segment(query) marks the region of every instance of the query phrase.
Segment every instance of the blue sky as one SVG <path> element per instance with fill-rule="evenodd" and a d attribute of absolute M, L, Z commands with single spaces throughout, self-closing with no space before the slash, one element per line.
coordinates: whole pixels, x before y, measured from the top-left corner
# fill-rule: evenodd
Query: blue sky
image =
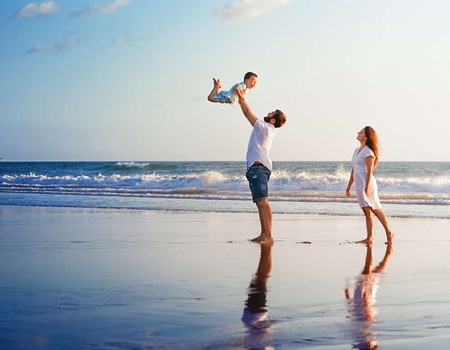
<path fill-rule="evenodd" d="M 277 108 L 285 111 L 288 121 L 274 141 L 271 154 L 272 160 L 348 160 L 357 146 L 356 132 L 369 124 L 377 130 L 381 143 L 381 161 L 450 160 L 449 136 L 450 120 L 450 3 L 446 1 L 390 0 L 199 0 L 190 2 L 181 0 L 37 1 L 0 1 L 0 157 L 15 160 L 243 160 L 251 128 L 237 107 L 210 103 L 205 99 L 212 87 L 212 77 L 220 77 L 224 88 L 241 81 L 245 71 L 255 71 L 259 77 L 258 85 L 247 94 L 247 99 L 254 112 L 260 117 Z"/>

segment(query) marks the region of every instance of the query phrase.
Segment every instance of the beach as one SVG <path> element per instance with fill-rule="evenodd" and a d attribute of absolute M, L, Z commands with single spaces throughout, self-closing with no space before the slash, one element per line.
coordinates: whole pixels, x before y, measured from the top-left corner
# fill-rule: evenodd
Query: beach
<path fill-rule="evenodd" d="M 386 246 L 382 228 L 377 222 L 373 250 L 352 242 L 365 237 L 364 217 L 360 216 L 274 214 L 274 245 L 264 246 L 247 241 L 260 233 L 257 213 L 227 213 L 15 206 L 0 206 L 0 300 L 0 349 L 295 349 L 302 348 L 335 349 L 368 348 L 377 344 L 379 349 L 443 349 L 448 347 L 450 320 L 447 310 L 450 264 L 447 258 L 450 243 L 447 219 L 405 218 L 390 218 L 395 235 L 392 251 Z M 361 274 L 369 259 L 372 272 L 368 275 Z M 371 291 L 361 299 L 362 287 Z"/>

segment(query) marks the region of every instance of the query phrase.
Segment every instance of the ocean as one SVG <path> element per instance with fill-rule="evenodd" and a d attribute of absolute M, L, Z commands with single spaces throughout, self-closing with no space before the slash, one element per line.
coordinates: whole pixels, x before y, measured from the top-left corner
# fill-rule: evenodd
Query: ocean
<path fill-rule="evenodd" d="M 102 208 L 115 208 L 149 210 L 224 212 L 252 212 L 256 210 L 253 204 L 245 175 L 246 167 L 245 162 L 222 161 L 218 162 L 137 161 L 35 162 L 5 162 L 0 162 L 0 205 L 67 207 Z M 347 198 L 345 192 L 351 169 L 351 162 L 328 161 L 318 162 L 286 161 L 275 162 L 269 185 L 269 197 L 274 213 L 289 213 L 335 215 L 362 215 L 354 196 Z M 377 180 L 382 204 L 387 216 L 422 218 L 437 218 L 450 219 L 450 162 L 380 162 L 374 174 Z"/>

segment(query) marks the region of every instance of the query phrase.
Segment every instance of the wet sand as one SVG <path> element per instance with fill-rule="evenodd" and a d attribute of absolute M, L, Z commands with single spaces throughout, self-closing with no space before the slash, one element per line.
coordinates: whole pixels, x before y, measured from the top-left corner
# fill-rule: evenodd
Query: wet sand
<path fill-rule="evenodd" d="M 364 218 L 308 215 L 274 215 L 274 246 L 263 246 L 247 241 L 258 235 L 259 223 L 257 214 L 203 213 L 177 213 L 144 211 L 0 206 L 0 349 L 7 349 L 273 349 L 294 349 L 303 348 L 330 349 L 374 348 L 377 343 L 379 349 L 448 349 L 450 321 L 447 306 L 450 300 L 449 221 L 436 219 L 390 219 L 395 235 L 392 251 L 384 244 L 385 238 L 381 225 L 377 222 L 373 249 L 352 242 L 365 237 Z"/>

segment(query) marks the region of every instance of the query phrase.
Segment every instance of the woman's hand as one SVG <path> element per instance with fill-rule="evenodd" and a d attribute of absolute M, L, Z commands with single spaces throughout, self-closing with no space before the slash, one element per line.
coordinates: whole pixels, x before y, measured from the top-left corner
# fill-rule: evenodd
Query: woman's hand
<path fill-rule="evenodd" d="M 346 194 L 349 198 L 351 195 L 351 186 L 348 186 L 346 190 Z"/>
<path fill-rule="evenodd" d="M 354 180 L 354 170 L 352 167 L 352 169 L 348 183 L 348 185 L 346 190 L 346 194 L 349 198 L 351 194 L 351 191 L 350 193 Z"/>
<path fill-rule="evenodd" d="M 367 156 L 366 159 L 366 173 L 367 171 L 366 183 L 364 191 L 364 192 L 368 198 L 369 197 L 370 191 L 371 186 L 372 174 L 374 167 L 374 157 L 372 156 Z"/>

